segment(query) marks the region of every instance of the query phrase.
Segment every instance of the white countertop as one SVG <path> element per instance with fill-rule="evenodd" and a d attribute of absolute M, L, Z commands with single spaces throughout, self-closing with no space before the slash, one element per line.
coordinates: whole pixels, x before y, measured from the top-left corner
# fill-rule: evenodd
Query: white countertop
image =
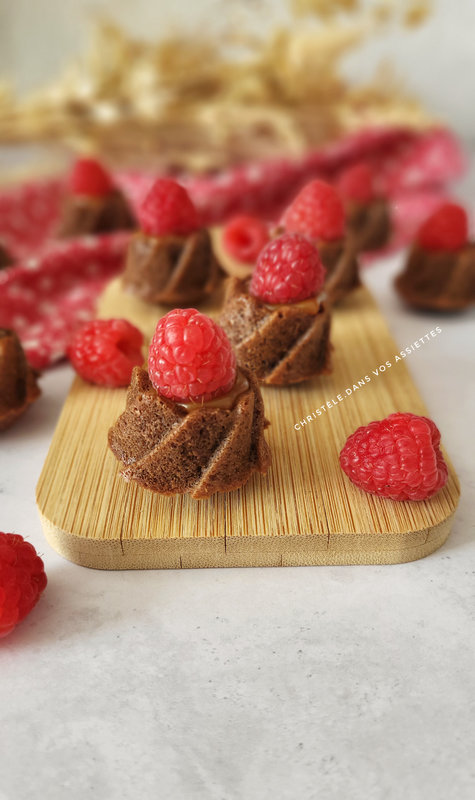
<path fill-rule="evenodd" d="M 413 314 L 403 309 L 389 284 L 402 259 L 400 254 L 364 272 L 401 347 L 410 344 L 439 323 L 443 333 L 406 359 L 410 369 L 456 467 L 462 486 L 462 497 L 451 537 L 443 548 L 422 561 L 398 566 L 107 572 L 85 569 L 61 559 L 44 540 L 35 505 L 34 490 L 73 373 L 67 365 L 48 371 L 41 380 L 43 395 L 21 422 L 2 435 L 0 446 L 0 529 L 25 534 L 44 557 L 49 583 L 41 602 L 13 634 L 0 641 L 0 800 L 120 800 L 124 799 L 309 800 L 400 800 L 467 800 L 475 797 L 475 494 L 473 420 L 475 401 L 475 311 L 451 316 Z"/>

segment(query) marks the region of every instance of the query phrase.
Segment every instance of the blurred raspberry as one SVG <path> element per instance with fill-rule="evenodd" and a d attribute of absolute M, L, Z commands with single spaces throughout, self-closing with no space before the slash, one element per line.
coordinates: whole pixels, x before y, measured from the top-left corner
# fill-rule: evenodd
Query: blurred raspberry
<path fill-rule="evenodd" d="M 255 262 L 260 252 L 270 239 L 268 227 L 260 218 L 249 215 L 239 215 L 232 218 L 225 226 L 223 232 L 223 245 L 226 250 L 231 256 L 240 261 L 251 264 Z"/>
<path fill-rule="evenodd" d="M 201 402 L 226 394 L 234 385 L 236 374 L 236 358 L 224 330 L 207 316 L 194 309 L 177 309 L 168 313 L 158 322 L 155 333 L 151 341 L 148 362 L 150 379 L 159 394 L 178 402 Z"/>
<path fill-rule="evenodd" d="M 76 332 L 69 344 L 67 352 L 73 366 L 79 375 L 85 380 L 95 384 L 111 387 L 125 386 L 129 384 L 132 372 L 134 366 L 142 365 L 144 360 L 141 349 L 143 342 L 143 335 L 135 326 L 123 319 L 103 319 L 87 322 Z"/>
<path fill-rule="evenodd" d="M 355 202 L 363 204 L 367 204 L 373 199 L 375 194 L 374 187 L 375 176 L 372 168 L 367 162 L 361 162 L 349 167 L 340 174 L 337 184 L 337 189 L 344 202 Z"/>
<path fill-rule="evenodd" d="M 271 242 L 262 250 L 253 273 L 250 285 L 250 293 L 265 302 L 273 304 L 295 303 L 317 295 L 322 289 L 325 276 L 325 269 L 321 261 L 317 250 L 308 239 L 298 234 L 284 234 Z"/>
<path fill-rule="evenodd" d="M 160 236 L 169 234 L 184 235 L 191 233 L 199 228 L 199 220 L 197 211 L 185 188 L 171 179 L 162 178 L 156 180 L 143 201 L 138 213 L 140 224 L 142 231 L 151 236 Z"/>
<path fill-rule="evenodd" d="M 35 605 L 46 586 L 47 580 L 42 559 L 37 554 L 35 548 L 20 535 L 0 532 L 0 638 L 9 634 L 18 623 L 22 621 Z"/>
<path fill-rule="evenodd" d="M 83 196 L 102 197 L 113 191 L 115 187 L 111 178 L 107 172 L 97 160 L 88 158 L 83 158 L 77 160 L 73 167 L 70 179 L 70 184 L 72 192 L 76 195 Z"/>
<path fill-rule="evenodd" d="M 394 413 L 383 420 L 371 422 L 369 425 L 358 428 L 348 439 L 340 454 L 340 464 L 344 472 L 356 486 L 368 492 L 395 500 L 423 500 L 429 498 L 445 485 L 448 475 L 448 470 L 439 447 L 440 443 L 440 433 L 433 420 L 410 413 Z"/>
<path fill-rule="evenodd" d="M 330 241 L 338 239 L 343 236 L 345 225 L 345 218 L 343 204 L 341 199 L 334 187 L 322 180 L 313 180 L 304 187 L 284 213 L 282 219 L 282 224 L 287 232 L 300 233 L 316 240 Z"/>
<path fill-rule="evenodd" d="M 420 246 L 429 250 L 438 250 L 455 251 L 461 249 L 468 241 L 468 221 L 466 211 L 460 205 L 453 203 L 445 203 L 440 207 L 422 224 L 417 235 L 417 240 Z"/>

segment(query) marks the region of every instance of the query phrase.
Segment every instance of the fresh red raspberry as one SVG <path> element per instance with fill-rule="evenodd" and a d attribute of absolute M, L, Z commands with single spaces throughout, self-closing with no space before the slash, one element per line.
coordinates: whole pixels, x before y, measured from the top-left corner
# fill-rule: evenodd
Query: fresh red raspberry
<path fill-rule="evenodd" d="M 286 231 L 300 233 L 316 240 L 331 241 L 341 238 L 344 232 L 345 224 L 345 218 L 343 204 L 341 199 L 334 187 L 323 181 L 317 179 L 307 183 L 284 213 L 281 221 Z"/>
<path fill-rule="evenodd" d="M 97 160 L 89 158 L 83 158 L 77 160 L 73 167 L 70 179 L 70 184 L 73 194 L 81 196 L 102 197 L 113 191 L 115 187 L 111 178 L 102 166 Z"/>
<path fill-rule="evenodd" d="M 309 240 L 298 234 L 291 234 L 287 233 L 270 242 L 262 251 L 258 258 L 252 277 L 250 285 L 250 293 L 264 302 L 274 304 L 286 304 L 298 302 L 317 295 L 321 291 L 325 276 L 325 270 L 317 250 Z"/>
<path fill-rule="evenodd" d="M 466 211 L 460 205 L 453 203 L 446 203 L 441 206 L 422 224 L 416 237 L 420 246 L 429 250 L 438 250 L 455 251 L 461 249 L 468 241 L 468 221 Z"/>
<path fill-rule="evenodd" d="M 226 250 L 230 255 L 239 260 L 246 263 L 253 264 L 256 260 L 263 247 L 269 242 L 270 237 L 268 227 L 262 220 L 257 217 L 243 214 L 233 217 L 225 226 L 223 232 L 223 244 Z"/>
<path fill-rule="evenodd" d="M 409 413 L 393 413 L 384 420 L 371 422 L 369 425 L 358 428 L 348 439 L 340 454 L 340 466 L 354 484 L 365 491 L 395 500 L 423 500 L 429 498 L 445 485 L 448 475 L 447 465 L 439 448 L 440 440 L 440 432 L 432 420 Z"/>
<path fill-rule="evenodd" d="M 0 532 L 0 638 L 9 634 L 22 619 L 32 610 L 46 586 L 47 580 L 42 559 L 37 554 L 35 548 L 20 535 Z"/>
<path fill-rule="evenodd" d="M 185 235 L 199 229 L 199 220 L 197 211 L 186 189 L 171 179 L 161 178 L 155 181 L 142 203 L 138 213 L 140 223 L 142 231 L 151 236 L 160 236 L 170 234 Z"/>
<path fill-rule="evenodd" d="M 166 314 L 158 323 L 150 345 L 148 365 L 151 382 L 160 394 L 178 402 L 203 402 L 227 393 L 234 384 L 236 376 L 236 359 L 230 343 L 223 329 L 207 316 L 194 309 L 175 309 Z"/>
<path fill-rule="evenodd" d="M 100 319 L 85 323 L 74 335 L 67 348 L 67 353 L 75 370 L 85 380 L 95 384 L 111 387 L 125 386 L 129 384 L 134 366 L 142 365 L 144 360 L 141 349 L 143 344 L 143 335 L 135 326 L 123 319 Z"/>
<path fill-rule="evenodd" d="M 354 202 L 366 204 L 373 200 L 375 195 L 375 176 L 372 168 L 367 162 L 360 162 L 349 167 L 341 173 L 337 182 L 337 189 L 344 202 Z"/>

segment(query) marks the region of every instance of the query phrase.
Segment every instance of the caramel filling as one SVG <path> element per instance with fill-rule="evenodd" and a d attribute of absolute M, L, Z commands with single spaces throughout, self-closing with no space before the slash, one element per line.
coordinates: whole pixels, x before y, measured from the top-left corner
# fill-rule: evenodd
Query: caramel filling
<path fill-rule="evenodd" d="M 298 302 L 290 304 L 280 304 L 274 305 L 266 304 L 266 308 L 272 311 L 279 310 L 286 307 L 293 308 L 297 308 L 307 312 L 307 313 L 316 315 L 320 309 L 320 301 L 316 298 L 311 298 Z"/>
<path fill-rule="evenodd" d="M 240 395 L 249 389 L 249 382 L 242 372 L 238 371 L 236 377 L 235 383 L 232 389 L 226 394 L 210 400 L 202 402 L 182 402 L 177 404 L 188 412 L 205 407 L 214 408 L 231 409 L 234 405 L 239 395 Z"/>

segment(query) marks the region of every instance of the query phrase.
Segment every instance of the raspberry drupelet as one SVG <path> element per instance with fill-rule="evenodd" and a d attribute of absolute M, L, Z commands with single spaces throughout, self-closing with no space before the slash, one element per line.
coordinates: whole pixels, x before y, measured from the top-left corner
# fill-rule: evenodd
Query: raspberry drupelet
<path fill-rule="evenodd" d="M 122 280 L 125 290 L 137 296 L 146 303 L 179 306 L 201 303 L 212 295 L 219 286 L 223 273 L 214 255 L 210 235 L 207 229 L 201 226 L 198 212 L 185 188 L 172 179 L 160 178 L 155 181 L 138 210 L 140 229 L 131 239 Z"/>
<path fill-rule="evenodd" d="M 287 385 L 305 380 L 330 371 L 329 355 L 330 312 L 318 296 L 324 284 L 325 271 L 316 248 L 307 238 L 299 234 L 286 233 L 267 244 L 259 256 L 252 277 L 248 282 L 234 278 L 230 280 L 220 321 L 234 346 L 240 364 L 253 371 L 261 382 L 271 385 Z"/>
<path fill-rule="evenodd" d="M 147 489 L 164 494 L 188 493 L 195 499 L 206 498 L 217 492 L 229 491 L 241 487 L 255 471 L 265 474 L 270 464 L 270 452 L 264 437 L 264 429 L 268 425 L 257 380 L 251 372 L 236 365 L 236 359 L 226 334 L 214 321 L 194 309 L 174 309 L 159 321 L 151 342 L 148 362 L 149 372 L 135 367 L 127 397 L 126 409 L 109 432 L 109 444 L 116 457 L 124 463 L 123 476 Z"/>

